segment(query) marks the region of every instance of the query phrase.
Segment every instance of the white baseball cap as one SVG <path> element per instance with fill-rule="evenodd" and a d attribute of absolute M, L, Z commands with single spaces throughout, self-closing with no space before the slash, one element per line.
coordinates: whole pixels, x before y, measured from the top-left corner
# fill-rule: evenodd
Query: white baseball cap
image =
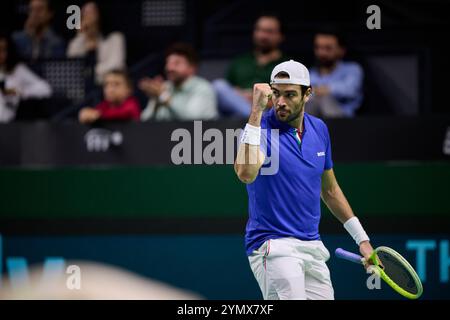
<path fill-rule="evenodd" d="M 310 78 L 308 69 L 302 64 L 298 62 L 293 60 L 289 60 L 281 63 L 274 67 L 273 72 L 272 70 L 270 82 L 272 84 L 292 84 L 299 85 L 310 86 Z M 290 78 L 282 79 L 276 79 L 275 77 L 279 72 L 283 72 L 288 74 Z"/>

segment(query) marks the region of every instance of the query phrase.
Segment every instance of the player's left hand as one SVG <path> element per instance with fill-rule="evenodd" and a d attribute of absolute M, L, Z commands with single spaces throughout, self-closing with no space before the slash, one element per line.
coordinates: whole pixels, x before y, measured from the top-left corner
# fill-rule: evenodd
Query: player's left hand
<path fill-rule="evenodd" d="M 371 265 L 374 265 L 374 263 L 370 258 L 374 250 L 369 241 L 364 241 L 360 243 L 360 247 L 359 247 L 361 255 L 363 256 L 365 261 L 364 266 L 367 270 Z M 377 256 L 376 258 L 378 259 L 381 267 L 382 265 Z"/>

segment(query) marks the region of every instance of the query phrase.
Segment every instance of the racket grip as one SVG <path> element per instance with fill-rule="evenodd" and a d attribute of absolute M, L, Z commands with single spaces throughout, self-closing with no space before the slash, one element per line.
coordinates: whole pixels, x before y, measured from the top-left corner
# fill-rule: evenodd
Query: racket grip
<path fill-rule="evenodd" d="M 339 258 L 352 262 L 360 264 L 362 263 L 362 260 L 360 259 L 363 259 L 360 255 L 347 251 L 341 248 L 337 248 L 335 252 L 335 255 Z"/>

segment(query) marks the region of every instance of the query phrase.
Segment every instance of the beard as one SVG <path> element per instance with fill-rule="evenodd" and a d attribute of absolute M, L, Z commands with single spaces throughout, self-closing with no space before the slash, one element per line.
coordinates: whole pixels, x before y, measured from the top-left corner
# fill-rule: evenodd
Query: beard
<path fill-rule="evenodd" d="M 326 68 L 328 69 L 332 67 L 333 67 L 336 62 L 336 60 L 330 59 L 316 59 L 316 64 L 320 67 Z"/>
<path fill-rule="evenodd" d="M 255 50 L 263 54 L 267 54 L 277 49 L 276 48 L 276 47 L 266 42 L 262 41 L 260 42 L 255 44 Z"/>
<path fill-rule="evenodd" d="M 289 123 L 295 120 L 300 117 L 301 111 L 303 110 L 299 109 L 297 112 L 290 115 L 288 117 L 285 121 L 285 122 Z"/>
<path fill-rule="evenodd" d="M 174 73 L 167 73 L 167 79 L 172 82 L 175 86 L 179 86 L 184 82 L 185 78 L 181 75 L 173 72 Z"/>
<path fill-rule="evenodd" d="M 276 110 L 275 114 L 278 121 L 279 120 L 281 122 L 289 123 L 299 118 L 304 108 L 304 107 L 300 106 L 297 110 L 297 111 L 290 114 L 285 118 L 284 119 L 279 117 L 278 112 L 279 110 L 283 110 L 284 109 L 280 109 Z"/>

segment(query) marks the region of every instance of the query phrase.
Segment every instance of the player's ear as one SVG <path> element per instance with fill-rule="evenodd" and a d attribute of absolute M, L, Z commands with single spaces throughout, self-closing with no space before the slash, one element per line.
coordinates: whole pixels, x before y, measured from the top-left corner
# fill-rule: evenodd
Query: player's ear
<path fill-rule="evenodd" d="M 308 88 L 305 93 L 304 95 L 304 99 L 305 103 L 309 101 L 309 100 L 312 95 L 312 91 L 311 87 L 308 87 Z"/>

